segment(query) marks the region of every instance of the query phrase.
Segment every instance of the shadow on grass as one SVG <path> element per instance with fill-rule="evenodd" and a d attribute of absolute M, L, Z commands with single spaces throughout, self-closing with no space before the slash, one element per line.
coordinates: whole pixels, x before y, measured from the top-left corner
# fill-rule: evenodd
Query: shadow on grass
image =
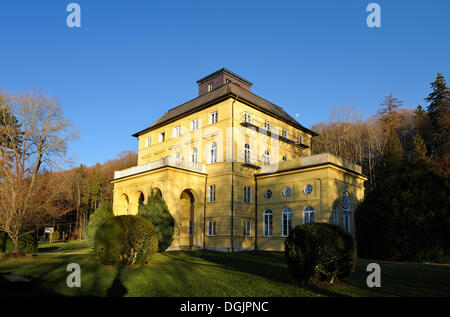
<path fill-rule="evenodd" d="M 0 276 L 0 297 L 57 297 L 62 295 L 53 292 L 41 286 L 44 281 L 43 279 L 30 277 L 26 276 L 24 277 L 30 280 L 29 282 L 12 282 L 3 277 L 3 275 L 8 275 L 13 273 L 7 272 L 3 272 Z"/>
<path fill-rule="evenodd" d="M 106 292 L 106 296 L 109 297 L 124 297 L 128 292 L 127 288 L 124 286 L 121 280 L 121 275 L 123 268 L 119 267 L 117 271 L 116 275 L 111 286 Z"/>
<path fill-rule="evenodd" d="M 326 296 L 347 296 L 336 292 L 328 288 L 324 288 L 313 285 L 302 286 L 294 280 L 288 269 L 282 252 L 264 251 L 250 251 L 231 253 L 227 253 L 211 251 L 186 251 L 192 256 L 217 264 L 230 270 L 236 271 L 258 276 L 271 281 L 288 285 L 294 285 L 304 289 L 310 291 Z"/>

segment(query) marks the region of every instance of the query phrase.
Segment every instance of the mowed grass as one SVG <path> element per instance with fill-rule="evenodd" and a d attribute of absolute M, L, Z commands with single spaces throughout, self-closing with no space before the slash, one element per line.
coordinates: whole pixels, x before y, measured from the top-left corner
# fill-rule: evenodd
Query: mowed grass
<path fill-rule="evenodd" d="M 371 289 L 366 286 L 367 275 L 366 268 L 368 263 L 377 261 L 358 260 L 356 270 L 348 282 L 331 286 L 301 286 L 293 280 L 287 268 L 282 252 L 269 252 L 257 251 L 233 253 L 224 253 L 209 251 L 176 251 L 156 254 L 149 265 L 138 267 L 117 267 L 101 265 L 92 250 L 79 242 L 42 245 L 37 255 L 15 259 L 0 259 L 0 275 L 13 274 L 31 278 L 32 283 L 10 283 L 3 279 L 0 283 L 0 294 L 10 296 L 52 296 L 56 295 L 73 296 L 191 296 L 257 297 L 273 296 L 282 297 L 317 296 L 450 296 L 450 266 L 403 264 L 380 263 L 382 288 Z M 69 288 L 66 284 L 66 279 L 69 274 L 66 270 L 68 263 L 78 263 L 81 267 L 81 288 Z"/>

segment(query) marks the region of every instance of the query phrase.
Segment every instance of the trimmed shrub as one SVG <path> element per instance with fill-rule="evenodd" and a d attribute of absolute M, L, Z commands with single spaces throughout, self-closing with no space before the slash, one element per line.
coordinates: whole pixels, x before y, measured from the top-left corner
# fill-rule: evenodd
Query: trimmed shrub
<path fill-rule="evenodd" d="M 20 252 L 29 253 L 33 253 L 37 252 L 38 245 L 37 241 L 32 234 L 27 234 L 19 238 L 19 250 Z M 1 232 L 0 235 L 0 252 L 10 252 L 14 251 L 14 246 L 13 242 L 6 232 Z"/>
<path fill-rule="evenodd" d="M 341 227 L 334 225 L 323 223 L 311 223 L 306 225 L 297 226 L 291 231 L 285 242 L 285 257 L 291 274 L 297 279 L 305 283 L 314 282 L 325 282 L 332 283 L 337 280 L 344 281 L 348 279 L 355 268 L 356 258 L 356 244 L 352 236 Z"/>
<path fill-rule="evenodd" d="M 95 234 L 100 226 L 108 219 L 114 217 L 113 211 L 111 205 L 107 202 L 102 202 L 98 208 L 96 209 L 94 213 L 90 215 L 89 219 L 89 223 L 86 229 L 85 241 L 88 246 L 94 247 Z"/>
<path fill-rule="evenodd" d="M 138 215 L 143 217 L 149 220 L 154 225 L 155 231 L 158 237 L 158 252 L 164 252 L 171 244 L 173 240 L 174 230 L 174 220 L 170 213 L 166 204 L 164 200 L 158 191 L 152 190 L 151 194 L 148 196 L 147 203 L 139 205 Z"/>
<path fill-rule="evenodd" d="M 158 239 L 155 232 L 154 227 L 150 221 L 140 216 L 125 215 L 107 219 L 97 231 L 95 238 L 94 249 L 103 264 L 125 265 L 146 264 L 150 261 L 151 256 L 157 251 L 158 245 Z"/>

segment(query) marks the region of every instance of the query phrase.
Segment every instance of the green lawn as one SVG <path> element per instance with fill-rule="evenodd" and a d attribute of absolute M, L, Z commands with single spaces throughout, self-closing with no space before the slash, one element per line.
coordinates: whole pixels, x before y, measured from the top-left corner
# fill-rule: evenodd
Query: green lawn
<path fill-rule="evenodd" d="M 38 255 L 15 259 L 0 259 L 0 275 L 13 274 L 33 278 L 31 283 L 10 283 L 0 277 L 0 295 L 26 295 L 43 296 L 48 295 L 121 296 L 221 296 L 229 297 L 238 296 L 358 296 L 450 296 L 450 266 L 401 264 L 380 263 L 382 288 L 369 289 L 365 283 L 368 273 L 364 270 L 370 261 L 358 260 L 356 269 L 350 281 L 340 285 L 321 287 L 302 287 L 293 282 L 281 252 L 264 252 L 258 251 L 234 253 L 221 253 L 209 251 L 177 251 L 157 254 L 147 266 L 132 268 L 128 267 L 122 268 L 102 266 L 91 249 L 79 242 L 71 242 L 40 245 Z M 68 288 L 65 281 L 68 274 L 65 269 L 69 263 L 78 263 L 81 267 L 82 288 Z"/>

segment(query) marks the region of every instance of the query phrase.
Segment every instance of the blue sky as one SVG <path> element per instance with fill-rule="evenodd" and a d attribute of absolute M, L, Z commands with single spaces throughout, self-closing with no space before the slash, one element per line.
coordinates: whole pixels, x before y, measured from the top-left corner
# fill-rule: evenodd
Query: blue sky
<path fill-rule="evenodd" d="M 371 1 L 280 1 L 248 0 L 206 1 L 194 0 L 174 1 L 92 0 L 64 1 L 3 0 L 0 4 L 0 87 L 16 92 L 26 88 L 39 87 L 47 93 L 58 97 L 66 115 L 80 131 L 80 138 L 70 145 L 69 155 L 75 158 L 76 163 L 91 165 L 114 157 L 123 150 L 137 150 L 137 141 L 132 134 L 148 126 L 167 110 L 198 96 L 196 80 L 224 66 L 254 83 L 253 92 L 282 107 L 293 116 L 298 113 L 298 121 L 307 127 L 328 119 L 331 109 L 341 106 L 354 106 L 367 117 L 375 113 L 384 96 L 391 91 L 410 108 L 426 104 L 423 99 L 430 92 L 429 85 L 440 71 L 450 81 L 450 1 L 376 1 L 381 7 L 381 28 L 369 28 L 366 24 L 366 7 Z M 66 23 L 66 5 L 76 1 L 81 7 L 81 28 L 67 28 Z"/>

